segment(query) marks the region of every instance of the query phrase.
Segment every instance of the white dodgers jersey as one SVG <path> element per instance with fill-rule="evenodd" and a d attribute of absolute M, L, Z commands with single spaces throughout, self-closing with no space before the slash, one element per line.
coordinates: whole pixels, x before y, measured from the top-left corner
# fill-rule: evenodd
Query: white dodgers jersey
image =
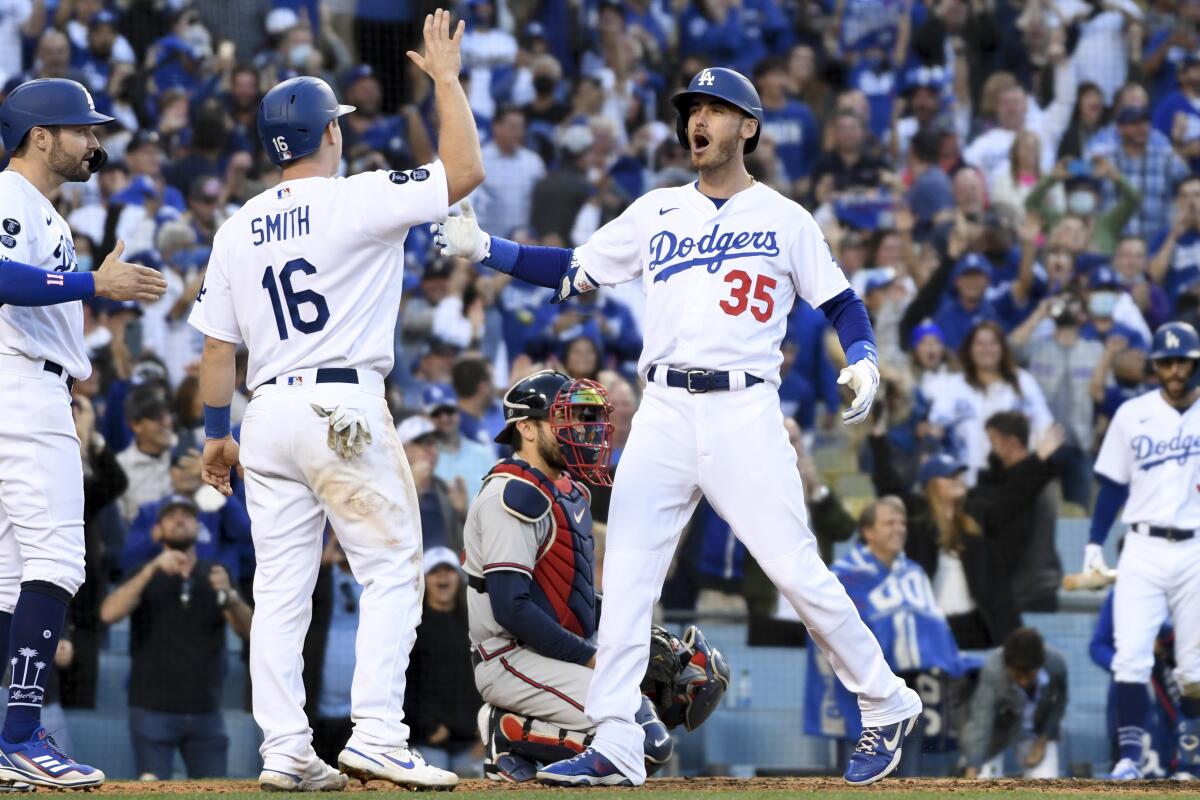
<path fill-rule="evenodd" d="M 78 270 L 70 227 L 52 205 L 25 177 L 10 169 L 0 173 L 0 270 L 4 261 L 14 261 L 47 270 L 47 284 L 56 282 L 55 273 L 72 272 Z M 59 364 L 75 379 L 85 379 L 91 374 L 91 366 L 83 341 L 83 313 L 81 300 L 37 307 L 0 305 L 0 353 L 21 355 L 33 359 L 49 360 Z"/>
<path fill-rule="evenodd" d="M 1145 524 L 1191 530 L 1200 528 L 1200 401 L 1181 413 L 1167 403 L 1158 389 L 1129 400 L 1119 407 L 1108 428 L 1095 465 L 1095 471 L 1106 478 L 1129 487 L 1129 495 L 1121 519 L 1127 524 Z"/>
<path fill-rule="evenodd" d="M 782 337 L 797 294 L 815 308 L 850 288 L 816 222 L 804 208 L 759 182 L 727 199 L 720 209 L 694 185 L 654 190 L 641 197 L 574 251 L 574 256 L 590 278 L 603 285 L 615 285 L 641 276 L 646 297 L 643 349 L 638 370 L 644 377 L 652 364 L 687 369 L 742 370 L 778 385 Z"/>
<path fill-rule="evenodd" d="M 342 367 L 373 370 L 386 377 L 394 362 L 394 331 L 401 298 L 405 236 L 413 224 L 444 220 L 448 212 L 448 189 L 443 164 L 437 162 L 411 171 L 373 171 L 346 178 L 313 177 L 286 181 L 250 200 L 221 226 L 217 233 L 205 279 L 188 322 L 207 336 L 233 343 L 245 342 L 249 351 L 247 385 L 252 388 L 292 370 L 325 367 Z"/>

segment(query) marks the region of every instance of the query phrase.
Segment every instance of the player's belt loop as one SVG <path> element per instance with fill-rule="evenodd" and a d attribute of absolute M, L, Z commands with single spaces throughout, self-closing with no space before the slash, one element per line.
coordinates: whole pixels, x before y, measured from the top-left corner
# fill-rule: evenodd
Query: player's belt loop
<path fill-rule="evenodd" d="M 43 366 L 43 370 L 60 377 L 64 375 L 65 371 L 64 367 L 57 363 L 49 360 L 46 360 Z M 68 392 L 72 391 L 74 382 L 74 378 L 67 374 L 66 380 L 66 384 Z"/>

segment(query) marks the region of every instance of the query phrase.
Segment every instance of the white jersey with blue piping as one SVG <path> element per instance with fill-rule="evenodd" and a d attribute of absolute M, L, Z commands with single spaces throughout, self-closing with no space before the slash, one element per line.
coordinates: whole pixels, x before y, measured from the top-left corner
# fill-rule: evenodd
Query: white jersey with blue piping
<path fill-rule="evenodd" d="M 602 285 L 616 285 L 641 276 L 647 300 L 639 371 L 644 377 L 652 364 L 686 369 L 743 370 L 779 386 L 780 343 L 797 294 L 815 308 L 850 288 L 814 218 L 803 207 L 757 181 L 724 202 L 719 208 L 693 184 L 651 191 L 637 200 L 574 251 L 574 258 L 590 278 Z"/>
<path fill-rule="evenodd" d="M 1200 402 L 1181 412 L 1168 404 L 1160 391 L 1153 391 L 1127 401 L 1119 407 L 1110 424 L 1096 461 L 1095 470 L 1099 475 L 1129 487 L 1129 495 L 1122 514 L 1122 521 L 1129 525 L 1141 523 L 1162 527 L 1191 530 L 1200 529 Z"/>
<path fill-rule="evenodd" d="M 18 172 L 10 169 L 0 173 L 0 270 L 4 261 L 14 261 L 47 270 L 47 284 L 56 281 L 55 273 L 72 272 L 78 270 L 70 227 L 48 199 Z M 91 365 L 84 346 L 82 302 L 75 301 L 52 305 L 31 307 L 8 305 L 0 305 L 0 353 L 21 355 L 33 359 L 49 360 L 60 365 L 74 378 L 83 379 L 91 375 Z"/>

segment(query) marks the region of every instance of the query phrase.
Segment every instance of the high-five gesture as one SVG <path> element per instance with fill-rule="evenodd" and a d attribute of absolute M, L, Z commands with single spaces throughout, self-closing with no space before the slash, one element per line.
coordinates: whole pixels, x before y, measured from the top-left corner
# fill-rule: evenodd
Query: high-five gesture
<path fill-rule="evenodd" d="M 461 42 L 465 29 L 465 22 L 459 19 L 452 36 L 450 32 L 451 12 L 441 8 L 426 16 L 424 26 L 424 55 L 408 50 L 407 55 L 411 60 L 436 82 L 444 80 L 457 81 L 461 70 Z"/>
<path fill-rule="evenodd" d="M 160 271 L 120 260 L 124 249 L 124 240 L 118 240 L 114 248 L 104 260 L 94 274 L 95 295 L 119 301 L 135 300 L 145 302 L 151 302 L 164 295 L 167 285 Z"/>

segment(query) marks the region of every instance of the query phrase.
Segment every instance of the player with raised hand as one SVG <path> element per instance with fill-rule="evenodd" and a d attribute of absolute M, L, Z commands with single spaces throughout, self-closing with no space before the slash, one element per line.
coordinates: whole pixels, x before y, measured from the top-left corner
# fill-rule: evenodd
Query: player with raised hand
<path fill-rule="evenodd" d="M 120 261 L 123 245 L 120 241 L 95 273 L 78 272 L 71 230 L 51 201 L 65 182 L 87 181 L 107 160 L 92 128 L 113 119 L 96 111 L 90 93 L 75 80 L 49 79 L 28 81 L 15 88 L 0 107 L 0 134 L 12 160 L 0 177 L 0 396 L 12 405 L 0 423 L 0 638 L 14 665 L 6 716 L 0 738 L 0 780 L 57 788 L 98 786 L 105 779 L 102 771 L 74 761 L 57 747 L 40 722 L 44 691 L 69 602 L 84 581 L 83 466 L 71 408 L 71 383 L 90 376 L 91 366 L 84 343 L 82 300 L 96 296 L 122 300 L 155 300 L 165 292 L 166 282 L 157 271 Z"/>
<path fill-rule="evenodd" d="M 394 364 L 393 338 L 403 285 L 404 242 L 411 225 L 445 218 L 448 208 L 483 181 L 483 166 L 475 124 L 459 81 L 462 21 L 451 31 L 450 12 L 439 9 L 424 20 L 424 54 L 408 54 L 434 82 L 439 128 L 439 160 L 414 170 L 369 172 L 337 179 L 343 141 L 338 119 L 355 108 L 339 104 L 329 85 L 308 76 L 285 81 L 267 92 L 258 111 L 258 133 L 270 159 L 283 168 L 281 183 L 248 201 L 217 232 L 205 281 L 188 321 L 207 336 L 200 366 L 200 389 L 205 415 L 204 480 L 229 495 L 230 467 L 243 469 L 257 561 L 251 652 L 254 717 L 263 730 L 261 787 L 268 790 L 337 790 L 347 779 L 316 756 L 303 706 L 302 654 L 327 518 L 336 531 L 354 575 L 363 586 L 352 693 L 353 734 L 338 758 L 340 770 L 363 781 L 377 779 L 414 787 L 453 787 L 456 775 L 427 765 L 408 745 L 409 730 L 403 719 L 404 677 L 421 610 L 423 587 L 420 518 L 410 470 L 385 400 L 384 379 Z M 243 421 L 240 449 L 229 434 L 237 344 L 244 342 L 249 352 L 247 383 L 254 392 Z"/>
<path fill-rule="evenodd" d="M 1107 572 L 1102 548 L 1119 510 L 1127 531 L 1116 574 L 1113 605 L 1115 654 L 1112 661 L 1119 755 L 1110 777 L 1121 781 L 1143 778 L 1144 728 L 1150 702 L 1147 688 L 1154 663 L 1154 643 L 1160 627 L 1169 615 L 1175 628 L 1176 677 L 1181 688 L 1179 736 L 1180 776 L 1195 780 L 1200 774 L 1200 535 L 1200 389 L 1195 386 L 1196 369 L 1200 368 L 1200 337 L 1190 324 L 1170 321 L 1155 331 L 1150 358 L 1161 388 L 1129 400 L 1119 407 L 1106 433 L 1094 467 L 1100 484 L 1083 565 L 1083 574 Z"/>
<path fill-rule="evenodd" d="M 839 378 L 856 396 L 842 418 L 848 425 L 866 420 L 879 381 L 873 332 L 863 304 L 850 287 L 810 213 L 748 175 L 743 156 L 757 146 L 763 114 L 757 92 L 744 75 L 714 67 L 696 74 L 686 91 L 675 96 L 678 138 L 700 175 L 696 183 L 648 192 L 576 250 L 524 246 L 482 233 L 467 211 L 435 228 L 435 240 L 447 254 L 480 260 L 487 266 L 557 290 L 555 301 L 640 277 L 646 296 L 645 337 L 638 370 L 648 383 L 615 479 L 603 569 L 605 608 L 599 626 L 596 671 L 587 696 L 586 713 L 599 726 L 593 744 L 578 757 L 543 768 L 538 778 L 555 785 L 644 783 L 643 732 L 635 720 L 648 649 L 645 632 L 682 529 L 702 493 L 735 532 L 802 619 L 845 686 L 858 696 L 865 729 L 844 775 L 851 784 L 873 783 L 896 769 L 904 738 L 921 712 L 920 698 L 889 670 L 879 646 L 842 587 L 823 562 L 808 524 L 801 481 L 785 428 L 777 390 L 787 316 L 798 296 L 824 312 L 836 329 L 849 363 Z"/>

